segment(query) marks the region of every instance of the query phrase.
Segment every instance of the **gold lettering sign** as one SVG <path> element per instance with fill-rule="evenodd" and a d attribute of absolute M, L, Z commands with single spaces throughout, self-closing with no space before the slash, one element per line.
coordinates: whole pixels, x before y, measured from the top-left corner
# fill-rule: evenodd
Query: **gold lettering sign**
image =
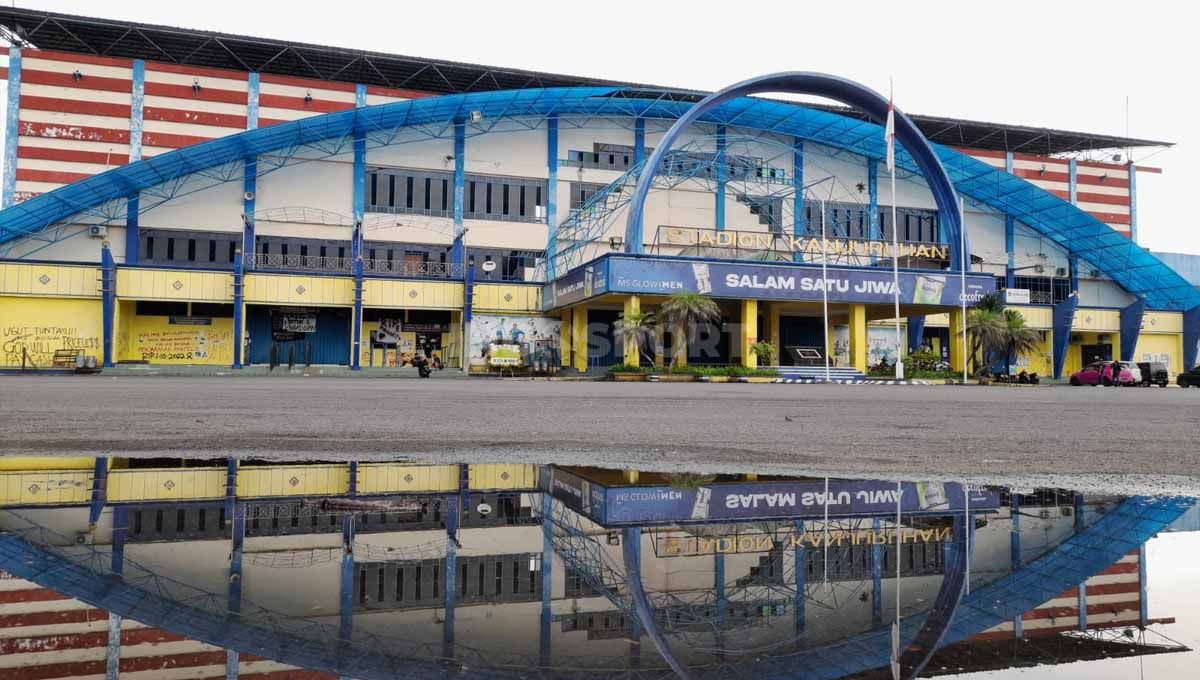
<path fill-rule="evenodd" d="M 786 234 L 691 228 L 661 225 L 659 229 L 659 242 L 673 246 L 736 249 L 759 251 L 781 251 L 804 254 L 811 257 L 822 254 L 822 240 L 818 237 L 808 237 Z M 894 248 L 889 241 L 860 239 L 826 238 L 824 242 L 824 253 L 833 256 L 844 256 L 890 258 L 894 256 L 942 261 L 949 261 L 950 250 L 949 245 L 901 243 Z"/>
<path fill-rule="evenodd" d="M 849 545 L 894 545 L 898 534 L 894 528 L 877 530 L 870 529 L 850 531 L 840 530 L 826 532 L 816 531 L 778 535 L 764 534 L 747 534 L 732 536 L 713 536 L 709 537 L 681 536 L 659 537 L 657 544 L 657 554 L 663 557 L 699 556 L 703 555 L 769 552 L 779 542 L 782 549 L 815 548 Z M 919 543 L 948 542 L 952 540 L 952 531 L 949 527 L 918 529 L 905 527 L 900 534 L 901 543 Z"/>

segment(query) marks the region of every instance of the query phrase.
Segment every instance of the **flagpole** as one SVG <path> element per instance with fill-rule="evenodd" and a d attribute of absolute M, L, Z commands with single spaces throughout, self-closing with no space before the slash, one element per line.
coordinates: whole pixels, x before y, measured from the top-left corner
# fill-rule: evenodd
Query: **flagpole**
<path fill-rule="evenodd" d="M 961 321 L 963 376 L 963 383 L 968 383 L 967 330 L 966 281 L 967 257 L 965 243 L 965 214 L 963 200 L 960 195 L 958 208 L 959 212 L 960 250 L 960 285 Z"/>
<path fill-rule="evenodd" d="M 825 477 L 824 482 L 824 516 L 823 527 L 824 535 L 823 539 L 824 549 L 824 565 L 823 569 L 824 575 L 824 581 L 827 591 L 831 588 L 828 576 L 828 562 L 829 532 L 828 521 L 829 523 L 829 477 Z"/>
<path fill-rule="evenodd" d="M 895 121 L 892 84 L 889 78 L 889 95 L 887 115 L 885 127 L 886 163 L 890 178 L 891 194 L 891 217 L 893 276 L 895 339 L 896 360 L 894 368 L 896 381 L 904 380 L 904 372 L 900 317 L 900 292 L 898 270 L 898 261 L 899 257 L 895 157 Z"/>
<path fill-rule="evenodd" d="M 896 525 L 896 554 L 895 558 L 896 570 L 895 597 L 896 601 L 895 610 L 895 617 L 892 629 L 892 642 L 891 665 L 893 680 L 900 680 L 899 655 L 899 627 L 901 611 L 900 581 L 901 575 L 901 550 L 902 518 L 901 514 L 902 490 L 902 483 L 898 481 L 896 498 L 897 502 Z"/>
<path fill-rule="evenodd" d="M 825 345 L 824 351 L 825 359 L 825 378 L 827 384 L 831 381 L 829 352 L 830 348 L 829 325 L 828 290 L 826 239 L 826 212 L 825 203 L 823 199 L 819 203 L 821 214 L 822 274 L 823 311 L 823 322 Z"/>

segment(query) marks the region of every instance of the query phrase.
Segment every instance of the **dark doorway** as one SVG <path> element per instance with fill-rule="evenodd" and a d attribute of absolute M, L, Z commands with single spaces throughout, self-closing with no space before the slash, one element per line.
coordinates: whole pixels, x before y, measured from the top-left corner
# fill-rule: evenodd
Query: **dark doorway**
<path fill-rule="evenodd" d="M 348 365 L 350 350 L 349 338 L 351 310 L 339 308 L 299 308 L 277 307 L 255 305 L 248 307 L 247 326 L 250 339 L 249 364 L 270 364 L 274 355 L 275 365 L 304 364 Z M 315 323 L 311 332 L 292 332 L 283 328 L 301 328 L 297 320 L 310 313 Z M 281 323 L 283 317 L 288 317 L 289 322 Z"/>
<path fill-rule="evenodd" d="M 1081 345 L 1081 362 L 1083 366 L 1097 360 L 1104 361 L 1111 361 L 1113 348 L 1111 344 L 1091 344 L 1091 345 Z"/>
<path fill-rule="evenodd" d="M 786 366 L 796 366 L 796 359 L 794 353 L 790 351 L 788 347 L 816 348 L 824 357 L 825 333 L 822 317 L 781 316 L 779 320 L 782 351 L 780 358 L 780 364 Z"/>

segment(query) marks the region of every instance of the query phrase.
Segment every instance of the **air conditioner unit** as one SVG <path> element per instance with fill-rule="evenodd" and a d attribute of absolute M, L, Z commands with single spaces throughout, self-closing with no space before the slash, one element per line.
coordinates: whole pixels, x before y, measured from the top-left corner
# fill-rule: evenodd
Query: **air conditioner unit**
<path fill-rule="evenodd" d="M 1070 506 L 1062 506 L 1060 509 L 1062 517 L 1071 517 L 1074 513 L 1074 509 Z"/>
<path fill-rule="evenodd" d="M 1082 336 L 1078 334 L 1072 334 L 1070 337 L 1070 343 L 1078 343 L 1082 342 Z"/>
<path fill-rule="evenodd" d="M 1098 334 L 1098 342 L 1102 344 L 1111 342 L 1112 338 L 1110 334 Z"/>
<path fill-rule="evenodd" d="M 1063 267 L 1058 267 L 1055 271 L 1055 277 L 1067 277 L 1068 273 L 1067 269 Z"/>
<path fill-rule="evenodd" d="M 105 238 L 108 234 L 106 225 L 90 225 L 88 230 L 89 236 L 96 238 Z"/>
<path fill-rule="evenodd" d="M 1047 520 L 1050 518 L 1050 511 L 1045 509 L 1044 509 L 1039 512 L 1040 519 Z"/>

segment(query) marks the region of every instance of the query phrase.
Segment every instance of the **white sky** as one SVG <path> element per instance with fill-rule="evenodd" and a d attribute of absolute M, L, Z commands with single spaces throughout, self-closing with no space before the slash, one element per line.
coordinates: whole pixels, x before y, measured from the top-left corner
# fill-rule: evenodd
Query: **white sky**
<path fill-rule="evenodd" d="M 1190 73 L 1200 61 L 1195 25 L 1178 3 L 1141 0 L 1134 10 L 1128 1 L 1060 2 L 888 2 L 755 4 L 702 2 L 571 2 L 490 1 L 353 3 L 340 13 L 333 4 L 208 0 L 191 3 L 125 1 L 51 0 L 19 3 L 39 9 L 393 53 L 713 91 L 750 76 L 785 70 L 815 70 L 852 78 L 884 92 L 893 77 L 897 107 L 916 113 L 1122 135 L 1126 133 L 1125 96 L 1130 97 L 1128 135 L 1175 142 L 1175 148 L 1134 150 L 1134 161 L 1163 169 L 1164 175 L 1138 175 L 1139 243 L 1151 249 L 1200 254 L 1200 239 L 1190 195 L 1200 184 L 1200 165 L 1187 161 L 1200 151 L 1199 95 Z"/>

